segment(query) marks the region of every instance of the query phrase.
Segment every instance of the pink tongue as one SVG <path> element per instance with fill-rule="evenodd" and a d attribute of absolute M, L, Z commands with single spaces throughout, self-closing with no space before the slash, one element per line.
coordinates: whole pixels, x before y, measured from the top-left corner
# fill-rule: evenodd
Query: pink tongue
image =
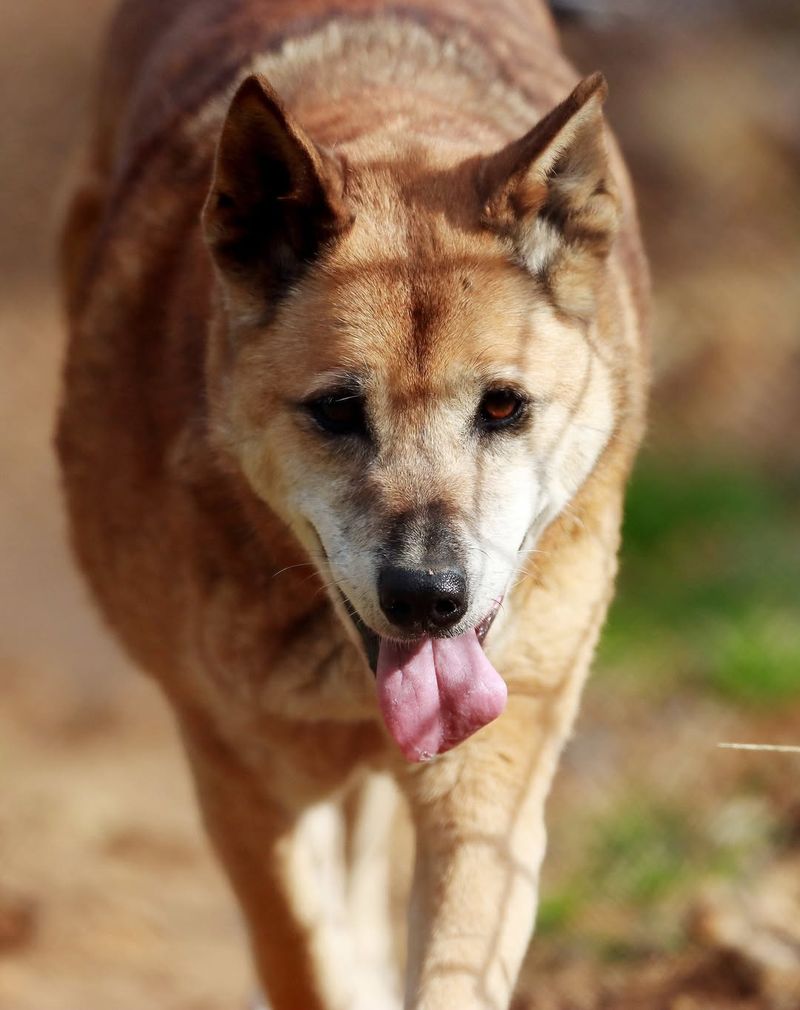
<path fill-rule="evenodd" d="M 377 683 L 380 708 L 387 727 L 408 761 L 423 761 L 452 748 L 500 715 L 506 705 L 507 691 L 505 683 L 486 657 L 475 633 L 473 629 L 455 639 L 426 639 L 409 646 L 381 639 L 377 668 Z"/>

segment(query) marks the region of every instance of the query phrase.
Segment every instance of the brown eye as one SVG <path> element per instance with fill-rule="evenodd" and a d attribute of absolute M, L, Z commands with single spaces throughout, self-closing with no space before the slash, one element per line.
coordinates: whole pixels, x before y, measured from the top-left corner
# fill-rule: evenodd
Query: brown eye
<path fill-rule="evenodd" d="M 327 432 L 338 435 L 365 435 L 367 429 L 363 398 L 359 393 L 343 392 L 328 395 L 308 403 L 308 408 L 315 421 Z"/>
<path fill-rule="evenodd" d="M 488 390 L 482 398 L 479 409 L 479 424 L 485 430 L 495 430 L 506 427 L 520 418 L 526 404 L 525 398 L 515 390 L 502 388 Z"/>

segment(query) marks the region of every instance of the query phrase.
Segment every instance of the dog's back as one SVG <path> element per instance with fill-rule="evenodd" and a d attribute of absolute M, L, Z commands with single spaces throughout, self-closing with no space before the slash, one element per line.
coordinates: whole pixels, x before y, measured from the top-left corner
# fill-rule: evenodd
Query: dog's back
<path fill-rule="evenodd" d="M 101 64 L 97 90 L 95 125 L 95 150 L 105 171 L 122 171 L 181 116 L 188 115 L 228 85 L 255 54 L 275 50 L 288 39 L 308 36 L 326 24 L 363 21 L 376 17 L 402 17 L 424 26 L 443 40 L 468 37 L 498 58 L 509 82 L 519 85 L 527 77 L 537 93 L 552 86 L 561 87 L 571 79 L 556 55 L 553 23 L 545 5 L 521 0 L 445 0 L 429 0 L 392 4 L 376 0 L 350 0 L 334 7 L 325 0 L 123 0 L 112 23 Z"/>

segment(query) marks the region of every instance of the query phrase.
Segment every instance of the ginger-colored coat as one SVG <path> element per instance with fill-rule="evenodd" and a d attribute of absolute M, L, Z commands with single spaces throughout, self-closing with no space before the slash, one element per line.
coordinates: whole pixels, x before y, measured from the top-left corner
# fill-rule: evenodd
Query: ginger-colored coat
<path fill-rule="evenodd" d="M 602 121 L 603 79 L 588 78 L 551 114 L 575 85 L 544 5 L 528 0 L 419 0 L 398 6 L 367 0 L 125 0 L 111 29 L 83 177 L 72 202 L 61 255 L 70 332 L 58 442 L 76 553 L 107 620 L 135 660 L 158 680 L 176 713 L 209 831 L 246 916 L 262 985 L 274 1010 L 506 1010 L 531 929 L 544 842 L 543 805 L 612 592 L 624 484 L 642 430 L 647 368 L 643 340 L 646 281 L 628 178 Z M 347 603 L 372 633 L 387 634 L 374 591 L 374 548 L 404 521 L 436 512 L 469 546 L 475 623 L 490 600 L 503 601 L 485 647 L 510 691 L 504 715 L 430 763 L 407 764 L 381 724 L 372 672 Z M 375 445 L 346 451 L 323 440 L 303 412 L 323 377 L 359 370 Z M 398 980 L 388 930 L 389 838 L 397 789 L 407 799 L 417 837 L 405 980 Z M 491 444 L 463 432 L 484 385 L 499 378 L 523 390 L 529 416 L 519 434 Z"/>

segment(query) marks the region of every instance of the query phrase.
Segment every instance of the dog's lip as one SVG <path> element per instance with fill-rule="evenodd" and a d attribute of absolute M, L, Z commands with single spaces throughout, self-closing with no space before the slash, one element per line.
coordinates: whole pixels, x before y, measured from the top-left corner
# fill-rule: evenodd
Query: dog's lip
<path fill-rule="evenodd" d="M 372 672 L 376 674 L 380 641 L 380 637 L 363 620 L 358 612 L 346 596 L 339 590 L 340 596 L 351 621 L 355 627 L 361 639 L 365 654 Z"/>
<path fill-rule="evenodd" d="M 376 673 L 381 636 L 370 627 L 362 618 L 350 600 L 338 589 L 345 610 L 360 636 L 368 662 L 373 673 Z M 503 596 L 494 601 L 486 616 L 473 628 L 482 646 L 502 605 Z M 407 645 L 412 645 L 427 635 L 401 640 Z M 437 637 L 447 637 L 445 634 Z"/>
<path fill-rule="evenodd" d="M 503 602 L 502 596 L 493 601 L 493 605 L 487 614 L 478 624 L 475 629 L 479 641 L 482 645 L 491 628 Z"/>

